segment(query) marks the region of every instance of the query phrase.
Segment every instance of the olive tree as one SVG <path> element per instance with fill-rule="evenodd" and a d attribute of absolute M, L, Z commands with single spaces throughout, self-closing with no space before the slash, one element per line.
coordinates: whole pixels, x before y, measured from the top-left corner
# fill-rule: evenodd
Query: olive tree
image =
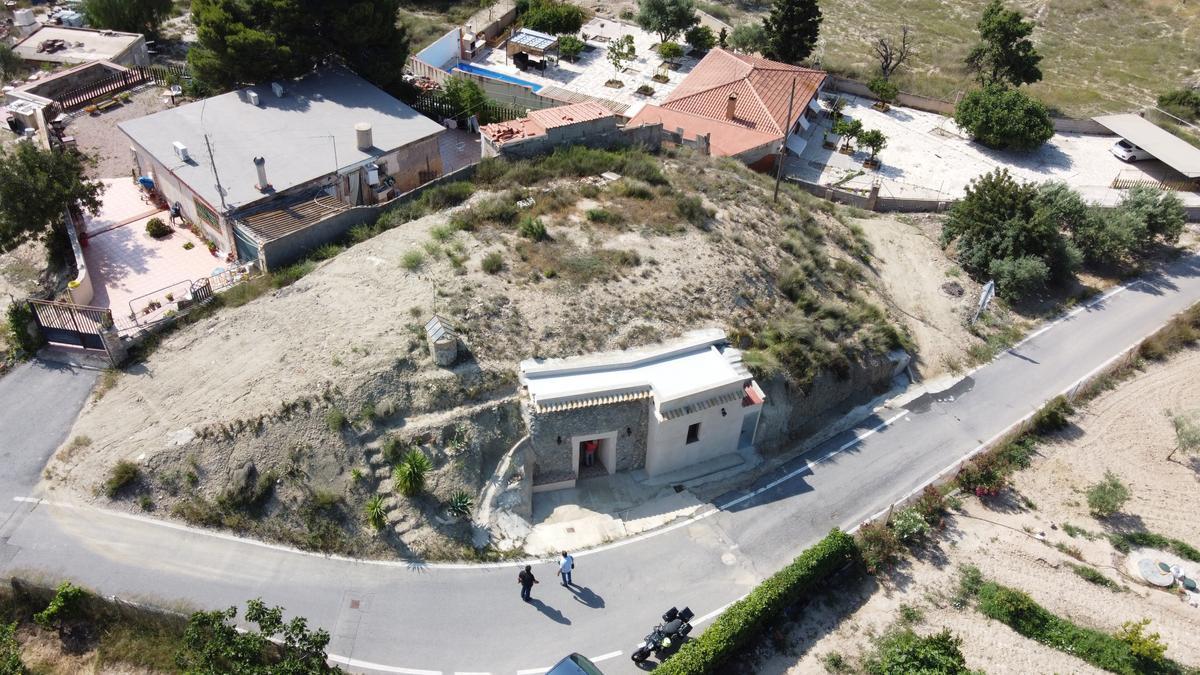
<path fill-rule="evenodd" d="M 1003 85 L 992 84 L 969 93 L 960 101 L 955 110 L 954 119 L 957 125 L 968 132 L 974 140 L 994 149 L 1028 151 L 1039 147 L 1053 136 L 1054 129 L 1047 110 L 1044 105 L 1020 91 Z"/>
<path fill-rule="evenodd" d="M 641 28 L 658 35 L 662 43 L 670 42 L 699 22 L 694 0 L 639 0 L 639 10 L 636 21 Z"/>
<path fill-rule="evenodd" d="M 64 211 L 76 207 L 97 215 L 101 205 L 100 197 L 105 187 L 102 182 L 88 179 L 86 172 L 91 160 L 74 152 L 59 150 L 44 150 L 29 142 L 21 142 L 0 154 L 0 251 L 7 251 L 29 240 L 48 237 L 53 232 L 65 233 Z"/>

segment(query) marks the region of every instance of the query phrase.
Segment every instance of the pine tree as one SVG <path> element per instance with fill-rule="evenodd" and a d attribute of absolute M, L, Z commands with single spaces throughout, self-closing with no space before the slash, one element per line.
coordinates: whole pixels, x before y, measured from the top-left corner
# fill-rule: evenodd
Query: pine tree
<path fill-rule="evenodd" d="M 764 20 L 767 42 L 763 54 L 769 59 L 791 64 L 798 64 L 812 53 L 817 43 L 822 16 L 817 0 L 775 0 L 770 15 Z"/>

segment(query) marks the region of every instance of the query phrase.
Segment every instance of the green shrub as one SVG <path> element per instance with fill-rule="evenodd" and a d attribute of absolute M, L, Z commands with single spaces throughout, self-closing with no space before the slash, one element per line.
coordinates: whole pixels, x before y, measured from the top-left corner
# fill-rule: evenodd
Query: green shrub
<path fill-rule="evenodd" d="M 717 43 L 717 37 L 709 26 L 701 25 L 696 25 L 687 31 L 685 35 L 685 41 L 695 50 L 699 52 L 704 52 L 713 48 Z M 709 5 L 713 8 L 725 9 L 719 5 Z"/>
<path fill-rule="evenodd" d="M 1134 548 L 1152 548 L 1169 551 L 1186 559 L 1195 562 L 1200 562 L 1200 550 L 1185 542 L 1149 532 L 1121 532 L 1108 535 L 1109 540 L 1116 549 L 1123 553 L 1128 553 Z"/>
<path fill-rule="evenodd" d="M 1080 564 L 1068 563 L 1068 566 L 1080 577 L 1090 583 L 1110 589 L 1118 592 L 1123 590 L 1121 586 L 1108 578 L 1096 569 L 1089 566 Z"/>
<path fill-rule="evenodd" d="M 535 241 L 544 241 L 547 237 L 547 230 L 542 220 L 531 216 L 525 216 L 518 225 L 518 233 L 522 236 Z"/>
<path fill-rule="evenodd" d="M 947 629 L 922 637 L 909 628 L 904 628 L 887 632 L 876 646 L 874 653 L 867 661 L 865 671 L 871 675 L 917 674 L 928 675 L 969 675 L 974 672 L 967 668 L 961 649 L 962 640 Z"/>
<path fill-rule="evenodd" d="M 1200 119 L 1200 90 L 1194 89 L 1181 89 L 1165 92 L 1157 98 L 1158 107 L 1175 116 L 1189 120 L 1195 120 Z"/>
<path fill-rule="evenodd" d="M 160 238 L 168 235 L 173 231 L 161 218 L 155 217 L 148 220 L 146 224 L 145 229 L 148 235 L 154 238 Z"/>
<path fill-rule="evenodd" d="M 36 327 L 33 310 L 29 302 L 17 301 L 10 304 L 7 310 L 7 330 L 8 340 L 15 348 L 19 355 L 28 356 L 34 355 L 44 342 L 41 332 Z"/>
<path fill-rule="evenodd" d="M 466 518 L 470 517 L 473 507 L 473 500 L 470 494 L 462 490 L 457 490 L 451 497 L 447 505 L 447 509 L 451 515 L 460 518 Z"/>
<path fill-rule="evenodd" d="M 1086 493 L 1088 506 L 1091 513 L 1098 518 L 1107 518 L 1117 513 L 1130 497 L 1130 490 L 1110 471 L 1106 471 L 1103 480 L 1089 487 Z"/>
<path fill-rule="evenodd" d="M 1125 621 L 1121 630 L 1114 634 L 1115 638 L 1128 646 L 1134 657 L 1145 663 L 1149 663 L 1158 666 L 1165 665 L 1165 653 L 1168 646 L 1162 642 L 1159 632 L 1146 634 L 1145 630 L 1150 622 L 1149 618 L 1138 621 Z"/>
<path fill-rule="evenodd" d="M 326 243 L 314 250 L 310 255 L 311 258 L 315 260 L 325 260 L 335 257 L 344 250 L 341 246 L 333 243 Z"/>
<path fill-rule="evenodd" d="M 276 288 L 281 288 L 289 286 L 297 281 L 312 271 L 315 267 L 315 263 L 310 260 L 305 260 L 293 264 L 276 271 L 271 274 L 271 283 Z"/>
<path fill-rule="evenodd" d="M 1031 420 L 1033 432 L 1039 435 L 1044 435 L 1066 429 L 1070 424 L 1070 416 L 1076 412 L 1066 397 L 1060 395 L 1052 399 L 1044 406 L 1035 413 Z"/>
<path fill-rule="evenodd" d="M 411 447 L 400 439 L 400 437 L 393 435 L 389 435 L 382 441 L 381 450 L 385 462 L 394 467 L 398 465 L 403 461 L 404 455 Z"/>
<path fill-rule="evenodd" d="M 401 258 L 401 266 L 408 271 L 413 272 L 419 269 L 423 265 L 425 258 L 424 253 L 416 249 L 405 252 Z"/>
<path fill-rule="evenodd" d="M 377 494 L 369 498 L 364 507 L 364 511 L 367 523 L 377 530 L 381 530 L 385 527 L 386 523 L 387 510 L 384 504 L 384 496 Z"/>
<path fill-rule="evenodd" d="M 483 271 L 489 274 L 497 274 L 503 269 L 504 265 L 503 255 L 497 251 L 492 251 L 485 255 L 481 262 L 481 267 Z"/>
<path fill-rule="evenodd" d="M 474 191 L 472 183 L 464 181 L 455 182 L 438 185 L 428 189 L 421 193 L 418 202 L 430 211 L 437 211 L 461 204 L 471 197 Z"/>
<path fill-rule="evenodd" d="M 877 76 L 868 82 L 868 88 L 877 99 L 885 103 L 890 103 L 895 100 L 899 92 L 898 85 L 886 78 L 881 76 Z"/>
<path fill-rule="evenodd" d="M 981 571 L 974 565 L 966 564 L 960 566 L 958 583 L 954 594 L 951 599 L 951 604 L 957 609 L 963 609 L 967 607 L 971 599 L 976 598 L 984 582 Z"/>
<path fill-rule="evenodd" d="M 334 433 L 338 433 L 345 427 L 347 420 L 345 413 L 337 408 L 332 408 L 325 414 L 325 420 L 328 430 Z"/>
<path fill-rule="evenodd" d="M 619 213 L 603 208 L 594 208 L 586 210 L 586 217 L 589 222 L 607 224 L 613 224 L 621 222 L 623 219 Z"/>
<path fill-rule="evenodd" d="M 0 673 L 7 675 L 23 675 L 28 672 L 21 658 L 21 648 L 15 637 L 15 633 L 18 626 L 17 622 L 9 623 L 0 622 Z"/>
<path fill-rule="evenodd" d="M 86 590 L 69 582 L 62 582 L 57 588 L 54 596 L 45 609 L 33 616 L 34 620 L 38 625 L 48 629 L 56 627 L 79 616 L 83 610 L 83 606 L 89 595 Z"/>
<path fill-rule="evenodd" d="M 423 491 L 425 487 L 426 474 L 433 468 L 429 459 L 419 448 L 412 448 L 405 455 L 402 461 L 393 471 L 393 478 L 396 488 L 403 494 L 407 496 L 413 496 Z"/>
<path fill-rule="evenodd" d="M 126 488 L 140 479 L 140 468 L 132 461 L 120 460 L 110 469 L 109 476 L 105 483 L 105 494 L 110 499 L 114 499 Z"/>
<path fill-rule="evenodd" d="M 683 47 L 679 44 L 675 42 L 663 42 L 658 45 L 657 51 L 660 57 L 665 60 L 674 60 L 682 57 L 684 52 Z"/>
<path fill-rule="evenodd" d="M 676 199 L 676 206 L 677 212 L 689 222 L 698 226 L 705 224 L 714 214 L 704 207 L 701 198 L 694 196 L 681 196 Z"/>
<path fill-rule="evenodd" d="M 907 543 L 914 542 L 924 537 L 930 530 L 930 526 L 924 515 L 914 506 L 903 509 L 895 513 L 892 518 L 892 529 L 899 541 Z"/>
<path fill-rule="evenodd" d="M 584 20 L 584 12 L 578 7 L 566 2 L 561 2 L 554 0 L 518 0 L 517 9 L 524 26 L 531 29 L 555 35 L 573 34 L 579 32 Z"/>
<path fill-rule="evenodd" d="M 782 612 L 813 592 L 831 575 L 856 558 L 856 547 L 852 537 L 835 529 L 827 537 L 803 552 L 792 562 L 757 586 L 744 598 L 732 604 L 697 638 L 687 642 L 654 671 L 660 675 L 701 675 L 715 672 L 719 666 L 760 635 Z"/>
<path fill-rule="evenodd" d="M 1133 652 L 1128 642 L 1095 630 L 1078 626 L 1047 611 L 1024 593 L 992 582 L 985 582 L 980 586 L 978 594 L 978 610 L 986 616 L 1004 623 L 1023 636 L 1072 655 L 1098 668 L 1123 675 L 1132 675 L 1146 673 L 1184 673 L 1184 669 L 1177 664 L 1166 660 L 1156 663 Z M 1135 636 L 1144 640 L 1147 636 Z"/>
<path fill-rule="evenodd" d="M 1016 301 L 1033 295 L 1045 289 L 1051 273 L 1050 269 L 1044 261 L 1034 256 L 1025 256 L 1017 258 L 1002 258 L 991 261 L 988 274 L 996 281 L 997 294 L 1007 300 Z"/>
<path fill-rule="evenodd" d="M 618 196 L 645 200 L 649 200 L 654 197 L 654 193 L 649 184 L 639 180 L 627 178 L 623 178 L 611 184 L 611 189 L 614 194 Z"/>
<path fill-rule="evenodd" d="M 901 552 L 903 547 L 895 532 L 884 524 L 876 522 L 862 524 L 856 535 L 856 543 L 863 563 L 869 573 L 876 574 L 889 568 Z"/>

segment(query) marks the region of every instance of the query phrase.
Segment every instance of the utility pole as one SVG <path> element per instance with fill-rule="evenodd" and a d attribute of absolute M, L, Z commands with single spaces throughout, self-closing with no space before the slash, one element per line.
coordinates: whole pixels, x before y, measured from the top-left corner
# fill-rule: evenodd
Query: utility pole
<path fill-rule="evenodd" d="M 204 135 L 211 168 L 213 173 L 221 203 L 223 215 L 228 211 L 224 196 L 224 191 L 221 185 L 215 162 L 208 133 Z"/>
<path fill-rule="evenodd" d="M 779 189 L 782 173 L 782 164 L 786 146 L 794 126 L 792 118 L 796 81 L 797 80 L 793 79 L 791 89 L 787 119 L 787 129 L 779 150 L 776 168 L 776 178 L 774 190 L 773 201 L 777 203 Z"/>

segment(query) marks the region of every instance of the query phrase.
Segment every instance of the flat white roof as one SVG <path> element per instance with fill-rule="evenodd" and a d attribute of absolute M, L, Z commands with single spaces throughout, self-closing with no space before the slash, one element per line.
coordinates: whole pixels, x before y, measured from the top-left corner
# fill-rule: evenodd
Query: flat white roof
<path fill-rule="evenodd" d="M 527 360 L 520 364 L 521 379 L 534 403 L 540 406 L 552 405 L 560 402 L 643 391 L 649 387 L 660 406 L 666 402 L 744 382 L 748 376 L 736 368 L 717 345 L 727 341 L 724 332 L 718 328 L 688 333 L 678 341 L 641 349 L 543 361 Z"/>
<path fill-rule="evenodd" d="M 121 55 L 142 38 L 141 34 L 52 25 L 45 25 L 15 45 L 12 50 L 24 60 L 60 63 L 81 63 L 103 60 L 112 60 Z M 39 44 L 50 39 L 64 40 L 68 47 L 57 51 L 39 53 L 37 49 Z"/>
<path fill-rule="evenodd" d="M 1093 120 L 1135 145 L 1147 151 L 1157 159 L 1189 178 L 1200 178 L 1200 149 L 1136 114 L 1119 114 L 1094 117 Z"/>

